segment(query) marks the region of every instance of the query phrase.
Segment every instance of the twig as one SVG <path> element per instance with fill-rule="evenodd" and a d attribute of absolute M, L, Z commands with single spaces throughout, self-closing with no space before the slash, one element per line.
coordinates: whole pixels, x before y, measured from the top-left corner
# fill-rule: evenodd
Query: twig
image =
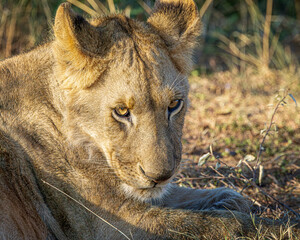
<path fill-rule="evenodd" d="M 210 168 L 220 176 L 224 178 L 225 178 L 225 176 L 219 172 L 219 171 L 214 168 L 215 167 L 210 166 Z"/>
<path fill-rule="evenodd" d="M 213 151 L 212 146 L 211 144 L 210 147 L 210 152 L 211 156 L 212 156 L 219 162 L 223 164 L 227 167 L 232 168 L 225 163 L 226 162 L 221 161 L 219 157 L 216 157 Z"/>
<path fill-rule="evenodd" d="M 242 163 L 243 163 L 250 169 L 253 174 L 254 170 L 252 167 L 247 161 L 243 160 Z"/>
<path fill-rule="evenodd" d="M 291 208 L 285 204 L 281 202 L 277 199 L 271 195 L 267 193 L 258 186 L 257 185 L 256 183 L 252 181 L 251 184 L 254 187 L 258 189 L 261 193 L 267 197 L 271 198 L 272 199 L 281 205 L 285 208 L 294 213 L 296 217 L 300 219 L 300 214 L 295 211 Z"/>

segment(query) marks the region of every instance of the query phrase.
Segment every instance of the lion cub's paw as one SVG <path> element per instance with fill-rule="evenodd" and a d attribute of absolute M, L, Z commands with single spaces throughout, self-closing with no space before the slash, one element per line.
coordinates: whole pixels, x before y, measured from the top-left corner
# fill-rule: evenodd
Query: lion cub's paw
<path fill-rule="evenodd" d="M 211 205 L 210 205 L 209 209 L 221 209 L 234 210 L 242 212 L 250 212 L 251 205 L 252 205 L 250 200 L 242 196 L 242 195 L 231 189 L 225 188 L 219 188 L 217 189 L 210 190 L 215 192 L 213 196 L 210 200 Z"/>

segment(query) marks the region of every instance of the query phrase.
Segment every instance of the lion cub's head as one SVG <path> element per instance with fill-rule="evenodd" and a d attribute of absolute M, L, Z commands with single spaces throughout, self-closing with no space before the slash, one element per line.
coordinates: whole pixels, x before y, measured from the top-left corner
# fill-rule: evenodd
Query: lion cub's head
<path fill-rule="evenodd" d="M 192 0 L 157 0 L 153 13 L 145 24 L 128 18 L 122 15 L 117 15 L 95 19 L 88 22 L 82 17 L 75 14 L 70 8 L 69 4 L 62 4 L 57 11 L 54 28 L 55 36 L 53 47 L 56 63 L 55 71 L 60 87 L 64 93 L 65 101 L 64 123 L 68 133 L 70 142 L 80 144 L 99 149 L 105 156 L 109 165 L 122 182 L 121 187 L 132 196 L 144 200 L 160 197 L 164 191 L 164 187 L 172 178 L 178 169 L 181 157 L 181 140 L 184 118 L 187 108 L 188 83 L 187 76 L 191 63 L 191 53 L 199 33 L 199 20 L 196 7 Z"/>

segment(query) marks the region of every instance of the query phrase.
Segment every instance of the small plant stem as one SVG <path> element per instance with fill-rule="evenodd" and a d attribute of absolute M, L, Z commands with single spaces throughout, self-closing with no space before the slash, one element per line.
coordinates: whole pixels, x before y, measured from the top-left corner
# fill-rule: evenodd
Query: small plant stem
<path fill-rule="evenodd" d="M 264 150 L 263 145 L 266 139 L 266 138 L 271 130 L 272 125 L 274 124 L 273 120 L 274 120 L 275 115 L 277 112 L 280 106 L 284 101 L 286 98 L 288 94 L 285 94 L 277 104 L 273 112 L 269 125 L 261 142 L 259 147 L 259 151 L 258 151 L 256 164 L 255 168 L 256 170 L 261 161 L 261 157 L 263 150 Z M 254 175 L 253 180 L 255 180 L 255 176 Z"/>

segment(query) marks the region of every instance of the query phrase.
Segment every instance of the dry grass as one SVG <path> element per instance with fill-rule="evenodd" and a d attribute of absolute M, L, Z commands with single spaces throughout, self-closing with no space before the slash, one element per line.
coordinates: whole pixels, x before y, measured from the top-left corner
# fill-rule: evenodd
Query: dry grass
<path fill-rule="evenodd" d="M 210 76 L 190 77 L 190 84 L 191 88 L 190 95 L 190 109 L 186 118 L 183 140 L 183 158 L 182 171 L 175 181 L 178 185 L 196 188 L 214 188 L 224 186 L 234 189 L 252 200 L 253 204 L 252 212 L 257 216 L 275 219 L 282 219 L 288 223 L 282 227 L 281 237 L 277 238 L 264 231 L 257 225 L 257 239 L 300 239 L 294 235 L 289 219 L 300 222 L 300 110 L 297 106 L 300 101 L 299 73 L 294 73 L 269 69 L 265 74 L 247 67 L 247 71 L 242 75 L 236 72 L 227 72 L 217 73 Z"/>
<path fill-rule="evenodd" d="M 286 87 L 286 82 L 293 82 L 293 78 L 297 79 L 300 75 L 288 76 L 283 71 L 274 71 L 267 77 L 250 71 L 243 76 L 228 72 L 215 74 L 209 77 L 194 77 L 190 78 L 191 86 L 191 91 L 190 95 L 191 107 L 186 119 L 183 141 L 184 151 L 183 159 L 184 159 L 182 172 L 176 181 L 181 185 L 199 188 L 213 188 L 221 186 L 231 187 L 251 198 L 255 204 L 255 213 L 261 216 L 276 218 L 289 217 L 295 218 L 299 217 L 300 205 L 300 128 L 299 110 L 295 105 L 294 100 L 287 95 L 284 106 L 280 105 L 275 115 L 269 131 L 262 145 L 263 149 L 260 158 L 260 168 L 257 164 L 257 158 L 261 142 L 265 134 L 276 105 L 282 98 L 278 99 L 277 92 L 282 87 Z M 300 102 L 300 93 L 298 84 L 290 85 L 293 96 L 298 103 Z M 202 166 L 198 165 L 199 159 L 204 154 L 213 151 L 213 156 Z"/>
<path fill-rule="evenodd" d="M 291 72 L 299 65 L 289 46 L 284 46 L 279 40 L 281 32 L 279 28 L 273 33 L 274 29 L 271 29 L 272 21 L 275 22 L 276 16 L 272 16 L 273 0 L 267 0 L 266 7 L 266 11 L 265 16 L 260 10 L 253 0 L 245 0 L 244 2 L 246 10 L 241 11 L 242 19 L 245 19 L 244 28 L 242 31 L 235 31 L 228 37 L 223 34 L 215 33 L 216 37 L 220 39 L 219 47 L 229 53 L 226 58 L 230 61 L 225 61 L 229 68 L 237 68 L 242 71 L 249 66 L 255 67 L 259 72 L 267 72 L 270 68 L 281 69 L 288 68 Z M 247 19 L 250 18 L 251 24 L 247 26 Z"/>

